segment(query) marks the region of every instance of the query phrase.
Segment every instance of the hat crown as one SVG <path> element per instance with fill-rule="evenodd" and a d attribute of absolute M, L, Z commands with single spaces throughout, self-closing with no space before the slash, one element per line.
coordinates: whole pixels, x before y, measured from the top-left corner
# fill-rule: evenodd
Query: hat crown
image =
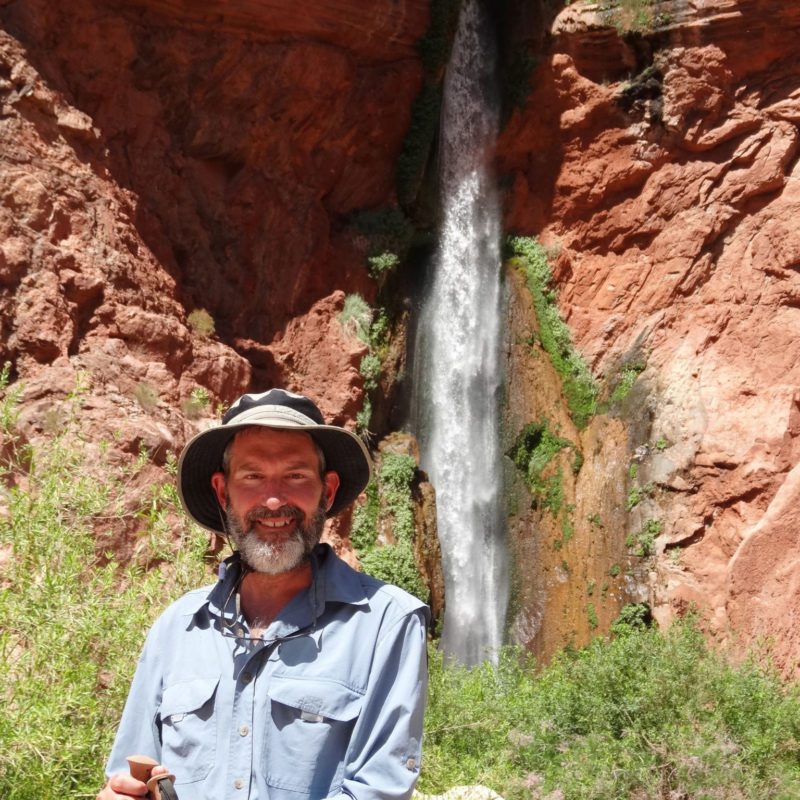
<path fill-rule="evenodd" d="M 311 424 L 324 425 L 325 421 L 318 407 L 307 397 L 280 389 L 273 389 L 259 394 L 246 394 L 240 397 L 228 410 L 222 418 L 223 426 L 235 421 L 237 417 L 246 412 L 256 409 L 270 407 L 278 407 L 288 409 L 307 417 Z"/>

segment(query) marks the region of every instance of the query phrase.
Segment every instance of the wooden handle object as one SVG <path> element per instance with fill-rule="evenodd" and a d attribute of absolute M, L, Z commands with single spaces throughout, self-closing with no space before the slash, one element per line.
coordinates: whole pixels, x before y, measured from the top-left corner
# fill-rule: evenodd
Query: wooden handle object
<path fill-rule="evenodd" d="M 126 759 L 128 763 L 131 776 L 140 781 L 146 783 L 149 792 L 149 796 L 154 800 L 162 800 L 162 792 L 158 782 L 166 779 L 173 783 L 176 777 L 172 774 L 168 774 L 153 776 L 151 774 L 154 767 L 158 766 L 158 762 L 148 756 L 142 755 L 133 755 Z"/>
<path fill-rule="evenodd" d="M 141 755 L 132 755 L 126 759 L 128 763 L 131 776 L 137 780 L 146 783 L 150 779 L 153 768 L 158 765 L 158 762 L 149 756 Z"/>

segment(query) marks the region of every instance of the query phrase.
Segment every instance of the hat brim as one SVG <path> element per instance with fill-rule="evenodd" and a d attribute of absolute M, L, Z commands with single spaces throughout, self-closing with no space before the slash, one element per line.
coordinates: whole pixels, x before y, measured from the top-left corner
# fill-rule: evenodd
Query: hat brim
<path fill-rule="evenodd" d="M 224 511 L 220 506 L 211 485 L 212 475 L 221 470 L 224 451 L 228 444 L 239 431 L 256 426 L 310 434 L 325 455 L 325 470 L 338 473 L 340 483 L 332 505 L 325 516 L 331 517 L 352 503 L 366 487 L 371 476 L 371 461 L 365 446 L 360 438 L 346 429 L 334 426 L 275 424 L 255 420 L 240 424 L 228 424 L 208 429 L 194 436 L 185 446 L 178 463 L 178 491 L 181 502 L 188 515 L 202 527 L 217 533 L 224 533 Z"/>

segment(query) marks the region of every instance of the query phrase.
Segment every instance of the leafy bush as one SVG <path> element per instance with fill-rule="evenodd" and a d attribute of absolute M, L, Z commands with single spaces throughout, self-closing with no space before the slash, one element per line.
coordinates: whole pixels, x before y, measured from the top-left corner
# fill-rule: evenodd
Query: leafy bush
<path fill-rule="evenodd" d="M 392 252 L 387 251 L 375 256 L 368 257 L 367 261 L 369 266 L 370 276 L 376 279 L 394 270 L 400 264 L 400 259 L 398 255 Z"/>
<path fill-rule="evenodd" d="M 471 669 L 444 664 L 440 652 L 430 652 L 431 678 L 420 792 L 439 793 L 452 786 L 479 783 L 490 787 L 509 800 L 563 796 L 564 800 L 657 800 L 674 797 L 696 800 L 787 800 L 800 795 L 800 686 L 783 684 L 771 670 L 751 661 L 735 667 L 708 649 L 700 632 L 688 621 L 678 623 L 665 633 L 646 628 L 634 612 L 629 624 L 616 624 L 617 637 L 611 641 L 598 638 L 583 650 L 568 649 L 537 675 L 532 661 L 509 649 L 502 654 L 497 667 L 487 663 Z"/>
<path fill-rule="evenodd" d="M 597 388 L 593 377 L 582 357 L 573 346 L 569 328 L 561 318 L 551 284 L 552 277 L 545 248 L 535 238 L 523 237 L 511 237 L 506 244 L 512 263 L 524 272 L 532 298 L 539 328 L 539 336 L 542 346 L 562 380 L 565 394 L 572 418 L 578 428 L 584 428 L 597 408 Z"/>
<path fill-rule="evenodd" d="M 199 418 L 202 413 L 210 405 L 210 396 L 205 388 L 199 386 L 194 388 L 188 398 L 182 401 L 181 408 L 185 416 L 189 419 L 194 420 Z"/>
<path fill-rule="evenodd" d="M 368 353 L 362 359 L 360 363 L 359 372 L 364 378 L 364 386 L 367 391 L 371 391 L 377 388 L 381 371 L 381 360 L 373 353 Z"/>
<path fill-rule="evenodd" d="M 629 534 L 626 538 L 626 546 L 630 548 L 635 548 L 634 554 L 640 557 L 645 558 L 653 554 L 655 547 L 655 540 L 662 531 L 663 523 L 659 520 L 649 519 L 636 534 Z"/>
<path fill-rule="evenodd" d="M 609 399 L 609 404 L 613 406 L 623 401 L 630 393 L 639 375 L 645 369 L 645 365 L 639 362 L 627 364 L 622 367 L 617 383 L 613 390 Z"/>
<path fill-rule="evenodd" d="M 571 448 L 577 453 L 577 447 L 569 440 L 555 435 L 549 429 L 547 420 L 543 418 L 537 422 L 529 423 L 522 429 L 508 455 L 525 476 L 528 485 L 533 495 L 555 516 L 560 511 L 563 501 L 563 472 L 559 469 L 556 473 L 546 477 L 542 474 L 545 468 L 559 451 L 566 448 Z"/>
<path fill-rule="evenodd" d="M 203 557 L 208 540 L 199 528 L 179 521 L 177 495 L 172 483 L 154 487 L 137 510 L 123 506 L 125 483 L 131 476 L 98 463 L 97 454 L 89 455 L 85 444 L 68 431 L 39 447 L 27 449 L 5 468 L 7 486 L 24 473 L 24 479 L 3 492 L 8 511 L 0 519 L 0 549 L 10 556 L 0 569 L 0 703 L 0 796 L 7 800 L 51 800 L 94 796 L 104 780 L 102 772 L 146 630 L 167 601 L 204 581 Z M 110 554 L 96 552 L 96 533 L 115 522 L 119 529 L 124 519 L 147 544 L 146 550 L 162 561 L 160 569 L 147 572 L 140 566 L 121 567 Z"/>
<path fill-rule="evenodd" d="M 407 455 L 387 453 L 383 457 L 377 480 L 372 480 L 366 490 L 367 502 L 355 508 L 350 538 L 364 572 L 401 587 L 423 600 L 428 599 L 428 589 L 418 571 L 414 555 L 415 524 L 411 494 L 411 486 L 416 470 L 416 463 L 412 457 Z M 381 514 L 390 518 L 395 541 L 391 544 L 378 544 L 378 527 Z"/>
<path fill-rule="evenodd" d="M 649 482 L 643 485 L 634 483 L 629 490 L 626 500 L 626 511 L 630 512 L 634 508 L 641 503 L 644 498 L 652 496 L 655 491 L 655 486 Z"/>
<path fill-rule="evenodd" d="M 189 326 L 195 334 L 203 338 L 208 338 L 214 335 L 215 329 L 215 323 L 209 312 L 201 308 L 191 311 L 187 317 L 187 322 Z"/>

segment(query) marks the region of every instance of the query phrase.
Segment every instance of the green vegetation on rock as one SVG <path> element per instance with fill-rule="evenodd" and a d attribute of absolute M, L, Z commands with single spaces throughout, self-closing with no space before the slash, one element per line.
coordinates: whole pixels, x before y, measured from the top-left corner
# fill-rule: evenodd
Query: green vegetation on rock
<path fill-rule="evenodd" d="M 387 356 L 389 344 L 389 321 L 384 309 L 374 309 L 358 294 L 350 294 L 345 297 L 343 309 L 337 318 L 344 329 L 350 331 L 369 347 L 369 352 L 362 357 L 359 368 L 360 373 L 364 379 L 365 396 L 363 408 L 356 415 L 356 424 L 359 431 L 364 432 L 368 431 L 372 410 L 369 393 L 378 388 L 384 360 Z"/>
<path fill-rule="evenodd" d="M 612 406 L 617 405 L 627 398 L 631 391 L 638 377 L 645 369 L 645 365 L 638 362 L 627 364 L 622 367 L 617 383 L 613 390 L 609 399 L 609 404 Z"/>
<path fill-rule="evenodd" d="M 355 508 L 350 538 L 364 572 L 401 587 L 423 600 L 427 601 L 428 589 L 419 573 L 414 556 L 414 543 L 415 529 L 411 487 L 416 471 L 416 462 L 408 455 L 385 453 L 382 457 L 381 466 L 376 478 L 371 481 L 366 490 L 366 502 Z M 380 520 L 390 521 L 395 543 L 382 545 L 378 541 L 378 529 Z"/>
<path fill-rule="evenodd" d="M 531 492 L 537 500 L 555 516 L 561 509 L 563 502 L 563 473 L 560 468 L 554 473 L 545 477 L 543 471 L 557 453 L 566 448 L 576 449 L 574 443 L 551 432 L 546 418 L 527 424 L 518 435 L 514 444 L 507 454 L 524 476 Z"/>
<path fill-rule="evenodd" d="M 573 420 L 578 428 L 585 428 L 597 407 L 597 388 L 593 377 L 584 360 L 573 345 L 569 328 L 561 318 L 556 301 L 556 296 L 551 286 L 552 277 L 546 250 L 534 237 L 510 237 L 506 243 L 511 264 L 523 271 L 532 298 L 538 325 L 539 339 L 553 366 L 561 379 L 569 410 Z"/>

